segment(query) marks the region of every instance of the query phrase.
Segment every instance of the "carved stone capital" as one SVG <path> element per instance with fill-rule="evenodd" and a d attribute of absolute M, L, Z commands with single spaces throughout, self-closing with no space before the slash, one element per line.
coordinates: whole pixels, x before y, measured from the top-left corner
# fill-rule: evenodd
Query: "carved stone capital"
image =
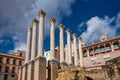
<path fill-rule="evenodd" d="M 77 34 L 76 36 L 76 33 L 73 33 L 72 36 L 74 38 L 76 38 Z"/>
<path fill-rule="evenodd" d="M 32 22 L 34 24 L 38 24 L 39 22 L 35 17 Z"/>
<path fill-rule="evenodd" d="M 28 31 L 31 31 L 32 29 L 32 27 L 28 27 Z"/>
<path fill-rule="evenodd" d="M 42 10 L 40 11 L 39 12 L 39 16 L 45 17 L 46 16 L 46 12 Z"/>
<path fill-rule="evenodd" d="M 79 42 L 80 41 L 83 39 L 80 37 L 77 38 Z"/>
<path fill-rule="evenodd" d="M 71 30 L 69 29 L 68 28 L 65 32 L 68 34 L 70 34 Z"/>
<path fill-rule="evenodd" d="M 51 23 L 55 23 L 56 21 L 56 19 L 54 18 L 52 18 L 48 21 Z"/>
<path fill-rule="evenodd" d="M 59 26 L 59 29 L 63 29 L 64 27 L 63 23 L 62 25 L 61 23 Z"/>

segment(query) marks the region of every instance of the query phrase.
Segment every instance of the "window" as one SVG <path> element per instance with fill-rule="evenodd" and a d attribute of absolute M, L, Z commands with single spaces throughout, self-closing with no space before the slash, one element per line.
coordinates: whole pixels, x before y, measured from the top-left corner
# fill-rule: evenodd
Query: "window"
<path fill-rule="evenodd" d="M 16 60 L 13 60 L 13 64 L 16 65 Z"/>
<path fill-rule="evenodd" d="M 83 56 L 87 56 L 87 52 L 85 52 L 87 51 L 83 52 Z"/>
<path fill-rule="evenodd" d="M 118 44 L 114 44 L 114 48 L 116 49 L 120 47 L 119 46 Z"/>
<path fill-rule="evenodd" d="M 12 73 L 11 77 L 15 77 L 14 73 L 13 75 Z"/>
<path fill-rule="evenodd" d="M 0 66 L 0 73 L 2 70 L 2 66 Z"/>
<path fill-rule="evenodd" d="M 4 76 L 4 80 L 8 80 L 8 75 L 6 73 Z"/>
<path fill-rule="evenodd" d="M 9 67 L 6 66 L 5 68 L 5 72 L 8 73 L 9 71 Z"/>
<path fill-rule="evenodd" d="M 95 49 L 95 53 L 98 53 L 98 49 Z"/>
<path fill-rule="evenodd" d="M 21 66 L 22 65 L 22 61 L 19 61 L 19 65 Z"/>
<path fill-rule="evenodd" d="M 10 59 L 8 58 L 7 57 L 6 64 L 10 64 Z"/>
<path fill-rule="evenodd" d="M 94 52 L 94 50 L 90 50 L 90 54 L 93 54 Z"/>
<path fill-rule="evenodd" d="M 103 46 L 101 49 L 100 47 L 100 52 L 103 52 L 105 50 Z"/>
<path fill-rule="evenodd" d="M 108 46 L 104 48 L 106 49 L 104 50 L 111 50 L 109 46 Z"/>
<path fill-rule="evenodd" d="M 12 68 L 12 73 L 15 73 L 15 67 Z"/>
<path fill-rule="evenodd" d="M 2 63 L 3 57 L 0 56 L 0 63 Z"/>
<path fill-rule="evenodd" d="M 20 53 L 20 57 L 22 57 L 22 53 Z"/>

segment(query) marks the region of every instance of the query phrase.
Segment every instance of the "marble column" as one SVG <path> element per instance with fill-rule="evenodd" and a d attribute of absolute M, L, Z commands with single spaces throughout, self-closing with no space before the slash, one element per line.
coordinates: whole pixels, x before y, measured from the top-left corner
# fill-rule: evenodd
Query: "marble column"
<path fill-rule="evenodd" d="M 68 45 L 65 45 L 65 61 L 68 65 L 68 54 L 67 49 L 68 51 L 67 46 Z"/>
<path fill-rule="evenodd" d="M 37 32 L 38 20 L 34 19 L 33 21 L 33 25 L 32 38 L 32 43 L 31 47 L 32 45 L 31 52 L 31 60 L 35 59 L 36 55 L 36 47 L 37 49 L 36 45 L 37 37 Z"/>
<path fill-rule="evenodd" d="M 87 57 L 89 57 L 90 56 L 89 47 L 87 50 Z"/>
<path fill-rule="evenodd" d="M 27 66 L 25 64 L 22 68 L 22 80 L 27 80 Z"/>
<path fill-rule="evenodd" d="M 39 33 L 38 37 L 39 35 L 38 46 L 38 55 L 36 59 L 35 58 L 34 67 L 34 80 L 46 80 L 46 58 L 44 56 L 44 26 L 45 22 L 44 24 L 46 14 L 42 9 L 39 13 L 40 18 L 39 21 Z"/>
<path fill-rule="evenodd" d="M 72 64 L 72 60 L 71 47 L 71 41 L 70 34 L 71 30 L 69 29 L 66 30 L 67 38 L 67 50 L 68 54 L 67 52 L 68 56 L 68 62 L 69 60 L 68 65 L 70 65 Z"/>
<path fill-rule="evenodd" d="M 106 54 L 106 44 L 104 44 L 104 51 Z"/>
<path fill-rule="evenodd" d="M 72 50 L 71 48 L 72 56 L 73 58 L 74 56 L 74 50 L 73 41 L 71 41 L 71 46 Z"/>
<path fill-rule="evenodd" d="M 111 47 L 111 51 L 115 51 L 114 50 L 113 42 L 110 43 Z"/>
<path fill-rule="evenodd" d="M 65 61 L 64 58 L 64 35 L 63 31 L 64 25 L 62 24 L 59 25 L 60 35 L 60 63 L 63 63 Z"/>
<path fill-rule="evenodd" d="M 50 22 L 51 27 L 50 28 L 50 49 L 51 53 L 50 56 L 50 60 L 54 60 L 55 58 L 55 24 L 56 20 L 53 18 L 51 18 L 49 22 Z"/>
<path fill-rule="evenodd" d="M 33 71 L 34 69 L 33 62 L 31 62 L 33 61 L 29 62 L 27 69 L 28 69 L 27 72 L 27 80 L 33 80 L 33 78 L 35 75 Z"/>
<path fill-rule="evenodd" d="M 76 43 L 77 45 L 76 40 L 76 34 L 75 33 L 72 35 L 73 39 L 74 50 L 74 54 L 75 58 L 74 56 L 75 62 L 74 61 L 76 67 L 77 65 L 78 67 L 78 57 L 77 48 Z"/>
<path fill-rule="evenodd" d="M 22 69 L 23 68 L 19 67 L 18 78 L 18 80 L 22 80 Z"/>
<path fill-rule="evenodd" d="M 83 67 L 83 57 L 82 48 L 81 44 L 82 46 L 81 41 L 81 37 L 79 37 L 78 40 L 78 46 L 80 59 L 80 67 Z"/>
<path fill-rule="evenodd" d="M 44 27 L 45 22 L 45 18 L 46 14 L 42 9 L 39 13 L 40 18 L 39 19 L 39 34 L 38 47 L 38 56 L 44 56 L 44 29 L 45 25 Z"/>
<path fill-rule="evenodd" d="M 25 57 L 26 61 L 25 59 L 26 63 L 30 60 L 30 55 L 31 45 L 32 33 L 32 28 L 30 26 L 28 29 L 27 39 L 27 43 L 26 54 L 26 59 Z"/>
<path fill-rule="evenodd" d="M 95 56 L 95 50 L 93 45 L 92 49 L 93 51 L 93 53 L 92 53 L 95 58 L 96 54 Z"/>
<path fill-rule="evenodd" d="M 49 70 L 48 71 L 49 75 L 48 73 L 48 79 L 51 80 L 56 80 L 57 76 L 58 78 L 57 72 L 58 74 L 58 63 L 55 59 L 55 24 L 56 20 L 53 18 L 51 18 L 50 21 L 51 26 L 50 29 L 50 61 L 49 59 L 48 64 Z"/>
<path fill-rule="evenodd" d="M 98 52 L 100 55 L 100 45 L 98 45 Z"/>

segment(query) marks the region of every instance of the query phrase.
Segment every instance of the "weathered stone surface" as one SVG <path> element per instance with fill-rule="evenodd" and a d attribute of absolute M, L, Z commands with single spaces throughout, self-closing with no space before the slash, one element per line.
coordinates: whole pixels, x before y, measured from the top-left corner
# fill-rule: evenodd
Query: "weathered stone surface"
<path fill-rule="evenodd" d="M 85 75 L 85 71 L 81 68 L 76 67 L 72 66 L 68 66 L 67 68 L 59 70 L 58 73 L 58 78 L 55 80 L 87 80 Z"/>
<path fill-rule="evenodd" d="M 120 56 L 116 58 L 114 58 L 106 62 L 106 67 L 107 73 L 107 77 L 112 80 L 120 80 Z"/>

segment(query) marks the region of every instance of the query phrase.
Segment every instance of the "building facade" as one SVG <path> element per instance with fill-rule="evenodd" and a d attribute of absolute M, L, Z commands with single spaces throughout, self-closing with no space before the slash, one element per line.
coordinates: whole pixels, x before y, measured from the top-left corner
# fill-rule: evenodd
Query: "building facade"
<path fill-rule="evenodd" d="M 18 70 L 19 66 L 22 66 L 24 62 L 24 52 L 23 51 L 19 51 L 19 49 L 16 53 L 12 54 L 10 54 L 0 53 L 0 80 L 17 80 L 18 78 Z"/>
<path fill-rule="evenodd" d="M 83 57 L 83 64 L 85 68 L 89 70 L 92 69 L 100 69 L 105 68 L 106 64 L 105 66 L 105 62 L 109 60 L 117 57 L 120 56 L 120 37 L 115 37 L 117 38 L 113 37 L 112 39 L 107 39 L 107 36 L 101 36 L 100 38 L 100 42 L 91 44 L 92 45 L 86 46 L 85 45 L 82 47 Z"/>

